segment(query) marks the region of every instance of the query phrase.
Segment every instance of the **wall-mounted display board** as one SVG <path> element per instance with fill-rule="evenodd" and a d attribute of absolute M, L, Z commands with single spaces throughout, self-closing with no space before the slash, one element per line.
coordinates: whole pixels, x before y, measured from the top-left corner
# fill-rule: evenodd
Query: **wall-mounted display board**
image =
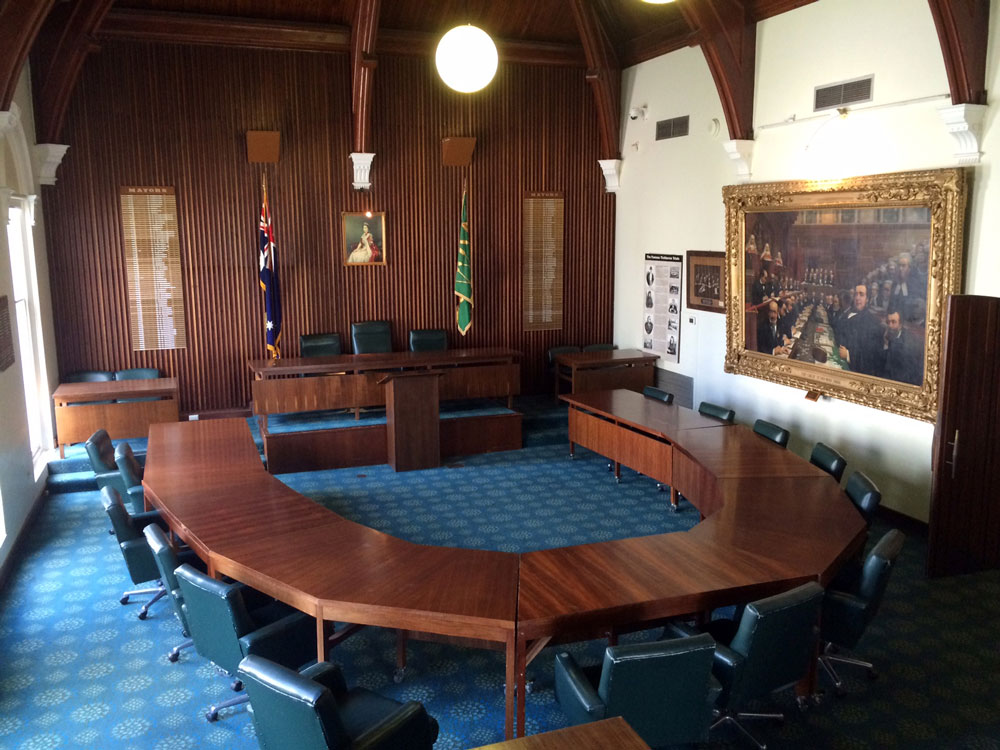
<path fill-rule="evenodd" d="M 12 331 L 10 321 L 10 314 L 7 296 L 0 296 L 0 371 L 4 371 L 10 367 L 15 361 Z"/>
<path fill-rule="evenodd" d="M 531 193 L 524 199 L 522 234 L 523 245 L 522 270 L 523 326 L 524 331 L 561 330 L 563 326 L 563 258 L 564 236 L 564 199 L 561 193 Z"/>
<path fill-rule="evenodd" d="M 645 257 L 644 270 L 642 321 L 642 349 L 659 354 L 665 361 L 675 363 L 679 362 L 680 334 L 680 313 L 682 294 L 682 273 L 683 259 L 681 255 L 647 253 Z"/>
<path fill-rule="evenodd" d="M 175 192 L 173 187 L 123 187 L 120 191 L 121 210 L 127 280 L 132 351 L 186 348 L 185 323 Z"/>

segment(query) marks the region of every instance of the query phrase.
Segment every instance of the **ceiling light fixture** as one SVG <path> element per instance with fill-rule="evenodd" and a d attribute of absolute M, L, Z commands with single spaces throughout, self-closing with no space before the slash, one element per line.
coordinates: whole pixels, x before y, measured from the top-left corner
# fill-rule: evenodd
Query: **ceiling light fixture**
<path fill-rule="evenodd" d="M 648 4 L 666 4 L 674 2 L 674 0 L 644 0 L 642 1 Z"/>
<path fill-rule="evenodd" d="M 498 55 L 496 45 L 486 32 L 472 25 L 462 25 L 449 30 L 441 39 L 437 47 L 435 58 L 436 67 L 441 78 L 447 86 L 462 93 L 472 93 L 485 87 L 494 78 L 498 64 Z"/>

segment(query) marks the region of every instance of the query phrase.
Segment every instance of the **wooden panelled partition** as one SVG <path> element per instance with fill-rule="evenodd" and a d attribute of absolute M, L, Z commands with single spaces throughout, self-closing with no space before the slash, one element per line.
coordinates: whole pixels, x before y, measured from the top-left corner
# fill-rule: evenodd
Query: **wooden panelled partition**
<path fill-rule="evenodd" d="M 251 399 L 246 359 L 264 357 L 263 304 L 257 278 L 257 223 L 261 169 L 266 169 L 277 243 L 284 312 L 283 353 L 297 356 L 299 333 L 339 331 L 346 342 L 352 320 L 391 320 L 394 347 L 404 349 L 409 328 L 445 328 L 451 347 L 507 347 L 522 351 L 523 391 L 545 390 L 543 352 L 555 344 L 612 340 L 614 198 L 605 192 L 598 160 L 597 120 L 583 70 L 504 64 L 486 91 L 470 96 L 450 92 L 438 81 L 431 59 L 379 57 L 372 111 L 373 189 L 368 193 L 352 191 L 350 74 L 348 56 L 112 42 L 88 59 L 68 111 L 61 141 L 71 146 L 54 185 L 43 192 L 60 372 L 152 365 L 179 379 L 182 412 L 245 407 Z M 124 185 L 164 185 L 176 188 L 187 328 L 187 350 L 132 353 L 117 191 Z M 521 329 L 521 205 L 525 194 L 558 191 L 565 196 L 564 330 L 523 333 Z M 386 211 L 388 266 L 346 267 L 342 264 L 340 212 Z M 463 339 L 455 329 L 453 286 L 463 177 L 468 177 L 475 308 L 471 332 Z M 281 132 L 282 157 L 276 166 L 246 163 L 245 131 L 274 130 Z M 476 136 L 476 152 L 469 168 L 443 167 L 440 155 L 442 137 Z"/>

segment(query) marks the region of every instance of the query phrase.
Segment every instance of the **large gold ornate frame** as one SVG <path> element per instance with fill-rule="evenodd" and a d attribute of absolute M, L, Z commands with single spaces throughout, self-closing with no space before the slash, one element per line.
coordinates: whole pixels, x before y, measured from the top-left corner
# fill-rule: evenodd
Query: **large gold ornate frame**
<path fill-rule="evenodd" d="M 726 293 L 727 337 L 725 371 L 763 379 L 931 422 L 936 418 L 944 318 L 947 296 L 961 291 L 963 233 L 967 192 L 965 171 L 960 169 L 939 170 L 876 175 L 837 180 L 749 184 L 723 187 L 726 214 Z M 871 216 L 851 209 L 891 209 L 899 209 L 899 216 L 929 215 L 926 272 L 926 308 L 922 381 L 919 386 L 876 376 L 754 351 L 746 342 L 756 340 L 756 333 L 747 329 L 758 313 L 749 302 L 752 279 L 748 279 L 748 251 L 763 257 L 765 247 L 750 243 L 753 229 L 768 220 L 785 228 L 785 237 L 773 236 L 776 247 L 770 253 L 774 261 L 783 248 L 789 261 L 791 253 L 803 252 L 803 236 L 808 249 L 811 228 L 803 225 L 818 217 L 817 234 L 825 217 Z M 885 248 L 901 241 L 891 225 L 879 226 Z M 780 247 L 793 223 L 797 234 L 795 249 Z M 869 237 L 855 242 L 855 247 L 876 243 Z M 877 248 L 864 248 L 866 258 L 879 252 Z M 842 278 L 839 286 L 849 288 Z M 757 214 L 778 214 L 765 218 Z"/>

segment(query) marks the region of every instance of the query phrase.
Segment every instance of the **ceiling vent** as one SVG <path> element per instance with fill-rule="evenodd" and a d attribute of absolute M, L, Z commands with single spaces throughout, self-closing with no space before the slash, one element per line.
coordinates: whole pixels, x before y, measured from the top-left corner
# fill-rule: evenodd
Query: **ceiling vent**
<path fill-rule="evenodd" d="M 656 124 L 656 133 L 655 140 L 661 140 L 689 135 L 689 116 L 684 116 L 658 121 Z"/>
<path fill-rule="evenodd" d="M 827 109 L 842 107 L 857 103 L 868 102 L 872 100 L 873 74 L 865 77 L 814 88 L 814 111 L 819 111 Z"/>

